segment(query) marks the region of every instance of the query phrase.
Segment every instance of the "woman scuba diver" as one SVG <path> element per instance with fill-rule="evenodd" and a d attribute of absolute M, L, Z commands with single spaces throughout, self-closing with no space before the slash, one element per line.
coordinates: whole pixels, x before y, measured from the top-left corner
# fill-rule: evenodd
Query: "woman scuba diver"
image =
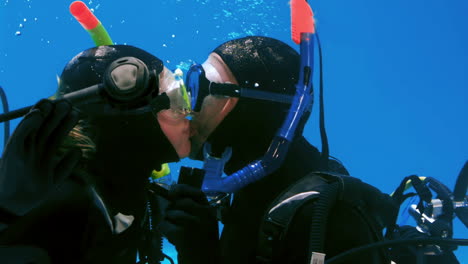
<path fill-rule="evenodd" d="M 135 263 L 138 254 L 141 262 L 158 263 L 162 260 L 160 254 L 160 236 L 154 227 L 160 217 L 157 199 L 150 189 L 149 178 L 153 171 L 161 169 L 161 164 L 176 161 L 190 153 L 189 124 L 185 117 L 189 110 L 184 97 L 184 87 L 164 65 L 161 60 L 147 52 L 136 47 L 123 45 L 112 45 L 91 48 L 80 53 L 67 64 L 61 75 L 56 101 L 42 100 L 36 105 L 18 126 L 4 152 L 0 169 L 0 222 L 4 228 L 0 236 L 0 255 L 20 263 L 94 263 Z M 25 258 L 29 253 L 36 257 Z"/>

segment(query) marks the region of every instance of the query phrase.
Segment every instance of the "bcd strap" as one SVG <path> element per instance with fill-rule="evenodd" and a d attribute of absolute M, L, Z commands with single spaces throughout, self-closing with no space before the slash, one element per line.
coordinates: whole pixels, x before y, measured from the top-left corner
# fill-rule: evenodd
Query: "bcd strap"
<path fill-rule="evenodd" d="M 272 262 L 274 255 L 280 251 L 282 247 L 281 243 L 288 231 L 290 225 L 293 218 L 303 205 L 309 202 L 315 203 L 313 214 L 315 219 L 311 219 L 311 233 L 309 245 L 310 251 L 319 252 L 323 253 L 327 220 L 329 211 L 337 201 L 344 202 L 359 212 L 365 222 L 371 229 L 376 240 L 383 240 L 381 230 L 390 224 L 394 211 L 398 208 L 393 201 L 391 197 L 382 193 L 374 187 L 365 183 L 358 179 L 353 177 L 329 173 L 319 172 L 315 172 L 309 174 L 293 184 L 274 201 L 267 211 L 260 229 L 257 253 L 257 263 L 268 263 Z"/>
<path fill-rule="evenodd" d="M 392 195 L 392 198 L 397 207 L 391 219 L 391 223 L 389 225 L 386 236 L 388 239 L 392 239 L 394 231 L 396 233 L 397 226 L 396 224 L 399 210 L 404 201 L 408 198 L 416 195 L 417 194 L 420 198 L 417 208 L 420 212 L 424 212 L 424 206 L 423 202 L 430 203 L 432 198 L 432 194 L 428 187 L 424 183 L 417 175 L 411 175 L 404 178 L 398 187 Z M 416 194 L 414 193 L 404 194 L 408 183 L 410 183 L 416 191 Z"/>
<path fill-rule="evenodd" d="M 320 194 L 317 190 L 317 186 L 322 186 L 336 180 L 332 178 L 328 179 L 322 177 L 312 176 L 316 174 L 310 174 L 312 177 L 307 176 L 302 178 L 287 188 L 285 192 L 278 196 L 269 208 L 270 208 L 266 213 L 264 220 L 260 229 L 257 253 L 257 263 L 269 263 L 273 260 L 274 249 L 278 248 L 278 244 L 286 233 L 292 220 L 299 208 L 308 202 L 319 198 Z"/>

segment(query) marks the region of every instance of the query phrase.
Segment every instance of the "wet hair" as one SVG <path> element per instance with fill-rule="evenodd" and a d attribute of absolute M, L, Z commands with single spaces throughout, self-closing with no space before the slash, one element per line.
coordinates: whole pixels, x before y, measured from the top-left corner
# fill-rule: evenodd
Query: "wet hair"
<path fill-rule="evenodd" d="M 290 95 L 294 95 L 296 90 L 295 85 L 298 79 L 300 63 L 300 56 L 294 49 L 285 43 L 275 39 L 266 37 L 252 36 L 229 41 L 217 47 L 213 52 L 219 55 L 229 68 L 241 87 Z M 245 98 L 240 98 L 237 104 L 211 135 L 208 140 L 212 143 L 214 151 L 220 152 L 227 146 L 233 147 L 233 154 L 239 153 L 247 155 L 259 155 L 265 152 L 286 117 L 289 110 L 290 104 Z M 308 116 L 304 116 L 302 124 L 298 128 L 296 134 L 300 135 Z M 246 148 L 241 146 L 250 146 Z"/>

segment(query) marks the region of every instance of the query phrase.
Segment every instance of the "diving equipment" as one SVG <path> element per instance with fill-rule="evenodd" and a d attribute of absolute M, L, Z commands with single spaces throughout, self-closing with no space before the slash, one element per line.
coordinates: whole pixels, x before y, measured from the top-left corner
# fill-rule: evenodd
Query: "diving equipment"
<path fill-rule="evenodd" d="M 311 26 L 307 31 L 301 33 L 301 40 L 300 51 L 301 57 L 298 83 L 296 85 L 296 90 L 287 116 L 262 159 L 253 162 L 231 175 L 226 177 L 219 175 L 211 177 L 208 173 L 206 178 L 211 180 L 205 182 L 203 187 L 204 191 L 218 193 L 229 193 L 234 192 L 249 184 L 258 180 L 274 171 L 280 167 L 285 157 L 296 130 L 303 116 L 310 113 L 313 102 L 312 75 L 313 69 L 313 45 L 314 28 Z M 210 84 L 204 76 L 202 67 L 196 65 L 190 71 L 187 82 L 194 107 L 194 111 L 198 111 L 203 95 L 198 94 L 203 91 L 200 85 L 203 85 L 209 89 L 217 85 Z M 223 91 L 234 91 L 234 94 L 241 94 L 241 89 L 229 84 L 225 84 L 221 87 L 227 89 L 217 89 Z M 313 17 L 309 16 L 310 24 L 313 25 Z M 266 97 L 268 93 L 258 97 Z M 298 17 L 293 17 L 294 21 Z M 213 93 L 215 89 L 208 93 Z"/>
<path fill-rule="evenodd" d="M 158 67 L 152 66 L 149 68 L 144 62 L 137 58 L 131 57 L 122 57 L 115 60 L 108 66 L 102 79 L 102 83 L 95 84 L 85 88 L 67 93 L 57 95 L 57 99 L 66 99 L 76 106 L 86 114 L 91 115 L 114 115 L 124 113 L 133 115 L 152 111 L 155 115 L 162 110 L 170 108 L 177 113 L 184 113 L 188 112 L 189 106 L 179 102 L 186 102 L 185 95 L 185 86 L 180 81 L 176 81 L 174 77 L 169 79 L 159 80 L 159 76 L 158 71 L 161 72 L 163 67 L 161 62 L 157 62 Z M 23 116 L 28 113 L 32 106 L 29 106 L 0 115 L 0 122 L 2 122 Z M 92 49 L 97 53 L 115 53 L 115 49 L 136 49 L 135 47 L 115 45 L 116 46 L 103 46 Z M 91 73 L 94 71 L 91 67 L 88 71 Z M 166 73 L 165 76 L 170 76 L 170 73 Z M 171 108 L 171 102 L 173 102 L 173 107 Z M 65 87 L 64 91 L 68 91 Z"/>
<path fill-rule="evenodd" d="M 188 92 L 183 80 L 183 73 L 178 67 L 173 73 L 165 68 L 162 74 L 163 76 L 160 82 L 160 86 L 159 95 L 164 93 L 170 98 L 170 106 L 171 114 L 172 118 L 184 118 L 191 113 L 191 103 L 188 96 Z"/>
<path fill-rule="evenodd" d="M 91 11 L 86 5 L 86 4 L 81 1 L 74 1 L 70 6 L 70 12 L 75 18 L 90 35 L 94 42 L 96 46 L 109 45 L 114 45 L 108 33 L 102 24 Z"/>
<path fill-rule="evenodd" d="M 2 86 L 0 86 L 0 97 L 2 102 L 3 112 L 4 113 L 10 112 L 9 111 L 8 101 L 6 95 L 6 94 Z M 4 144 L 3 146 L 5 147 L 7 143 L 10 136 L 10 122 L 8 121 L 6 121 L 4 125 Z"/>
<path fill-rule="evenodd" d="M 58 96 L 57 99 L 66 99 L 75 105 L 87 105 L 108 103 L 114 107 L 107 107 L 103 112 L 97 114 L 114 114 L 116 108 L 123 110 L 128 110 L 135 109 L 136 112 L 149 111 L 156 113 L 163 109 L 169 108 L 169 99 L 165 93 L 160 96 L 157 95 L 157 85 L 153 84 L 159 78 L 154 72 L 150 72 L 145 64 L 140 60 L 134 57 L 124 57 L 116 60 L 112 63 L 106 71 L 102 83 L 93 85 L 82 89 Z M 29 112 L 32 106 L 28 106 L 20 109 L 9 112 L 0 116 L 0 122 L 2 122 L 22 116 Z M 88 114 L 96 114 L 96 112 L 88 111 L 84 111 Z"/>
<path fill-rule="evenodd" d="M 386 238 L 390 240 L 400 241 L 406 244 L 421 245 L 413 250 L 408 247 L 391 247 L 390 252 L 397 263 L 404 263 L 418 261 L 428 258 L 429 259 L 438 257 L 440 261 L 447 263 L 455 263 L 456 258 L 453 255 L 453 251 L 457 249 L 456 245 L 468 245 L 468 240 L 453 239 L 453 220 L 456 216 L 468 228 L 468 198 L 466 194 L 468 182 L 468 162 L 466 162 L 460 172 L 456 181 L 453 191 L 445 185 L 433 177 L 418 177 L 414 175 L 406 177 L 392 195 L 392 197 L 400 207 L 407 198 L 418 195 L 419 201 L 417 204 L 411 204 L 408 209 L 408 213 L 413 217 L 417 225 L 416 227 L 404 226 L 400 226 L 396 225 L 396 214 L 393 218 L 394 225 L 387 230 Z M 403 194 L 408 187 L 410 183 L 417 193 L 413 193 Z M 422 241 L 405 242 L 406 239 L 420 240 Z M 368 248 L 372 248 L 370 244 Z"/>
<path fill-rule="evenodd" d="M 251 89 L 242 87 L 238 85 L 229 83 L 220 83 L 210 82 L 206 77 L 205 71 L 200 63 L 191 66 L 187 74 L 188 93 L 191 97 L 191 104 L 193 107 L 194 111 L 199 111 L 201 107 L 204 98 L 209 95 L 214 95 L 230 97 L 247 98 L 270 101 L 288 104 L 291 104 L 293 100 L 293 96 L 285 94 Z M 200 84 L 208 86 L 208 90 L 200 89 Z"/>
<path fill-rule="evenodd" d="M 414 245 L 435 245 L 456 246 L 454 245 L 463 246 L 468 246 L 468 239 L 450 239 L 425 238 L 421 239 L 406 239 L 396 240 L 382 241 L 356 248 L 350 250 L 342 253 L 330 259 L 325 262 L 327 264 L 336 264 L 341 263 L 355 255 L 363 253 L 370 250 L 374 250 L 380 248 L 393 246 Z"/>

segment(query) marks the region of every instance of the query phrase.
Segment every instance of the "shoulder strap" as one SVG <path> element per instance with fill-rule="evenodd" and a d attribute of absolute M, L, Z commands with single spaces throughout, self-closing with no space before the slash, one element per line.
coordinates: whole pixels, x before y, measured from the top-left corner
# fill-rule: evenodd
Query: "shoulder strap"
<path fill-rule="evenodd" d="M 257 259 L 258 263 L 270 263 L 273 258 L 273 251 L 277 252 L 281 247 L 281 242 L 285 235 L 288 231 L 290 223 L 297 212 L 302 206 L 309 202 L 314 202 L 313 215 L 309 245 L 310 253 L 314 252 L 323 253 L 327 220 L 330 210 L 334 205 L 338 201 L 345 203 L 357 210 L 374 234 L 376 241 L 383 239 L 381 231 L 385 227 L 391 223 L 391 217 L 395 208 L 393 201 L 389 196 L 382 193 L 376 188 L 356 178 L 327 172 L 313 172 L 302 178 L 293 184 L 282 194 L 276 199 L 270 208 L 266 213 L 260 229 L 257 253 Z"/>
<path fill-rule="evenodd" d="M 338 182 L 339 178 L 328 174 L 324 175 L 313 173 L 310 174 L 302 178 L 287 188 L 272 204 L 266 213 L 260 229 L 257 251 L 257 259 L 258 263 L 270 263 L 273 258 L 273 250 L 284 237 L 295 214 L 303 205 L 309 202 L 318 200 L 319 198 L 323 200 L 323 196 L 321 193 L 325 187 L 334 182 Z M 317 219 L 317 222 L 325 222 L 320 220 Z"/>

